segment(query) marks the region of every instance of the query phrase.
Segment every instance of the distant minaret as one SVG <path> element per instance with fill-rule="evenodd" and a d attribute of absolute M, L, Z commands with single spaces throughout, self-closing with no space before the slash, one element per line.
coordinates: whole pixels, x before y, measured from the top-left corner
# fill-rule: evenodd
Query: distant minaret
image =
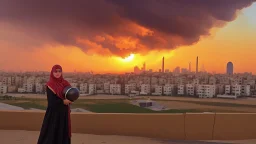
<path fill-rule="evenodd" d="M 164 56 L 162 59 L 162 71 L 164 74 Z"/>
<path fill-rule="evenodd" d="M 198 57 L 197 55 L 196 64 L 196 73 L 198 73 Z"/>
<path fill-rule="evenodd" d="M 146 63 L 144 61 L 143 67 L 143 71 L 146 71 Z"/>
<path fill-rule="evenodd" d="M 189 62 L 189 72 L 191 72 L 191 62 Z"/>

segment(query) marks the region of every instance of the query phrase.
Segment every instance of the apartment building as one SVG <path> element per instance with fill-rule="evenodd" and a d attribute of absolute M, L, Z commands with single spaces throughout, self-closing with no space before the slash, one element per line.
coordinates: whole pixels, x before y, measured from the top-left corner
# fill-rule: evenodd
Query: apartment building
<path fill-rule="evenodd" d="M 192 84 L 195 85 L 199 85 L 200 83 L 200 81 L 197 77 L 195 80 L 194 78 Z"/>
<path fill-rule="evenodd" d="M 150 84 L 150 77 L 144 77 L 143 79 L 143 83 L 146 84 Z"/>
<path fill-rule="evenodd" d="M 31 83 L 24 83 L 22 88 L 26 89 L 25 90 L 25 92 L 31 93 L 34 92 L 34 85 Z"/>
<path fill-rule="evenodd" d="M 81 85 L 80 83 L 79 90 L 80 88 L 80 93 L 83 94 L 89 93 L 88 92 L 88 84 L 86 83 L 82 83 Z"/>
<path fill-rule="evenodd" d="M 231 95 L 231 85 L 225 85 L 225 94 L 227 95 Z"/>
<path fill-rule="evenodd" d="M 91 95 L 96 94 L 96 84 L 89 84 L 89 94 Z"/>
<path fill-rule="evenodd" d="M 7 92 L 7 86 L 5 85 L 0 85 L 0 94 L 6 94 Z"/>
<path fill-rule="evenodd" d="M 125 84 L 125 94 L 129 94 L 132 90 L 131 89 L 131 84 Z"/>
<path fill-rule="evenodd" d="M 10 86 L 13 84 L 12 81 L 12 77 L 7 77 L 7 85 Z"/>
<path fill-rule="evenodd" d="M 150 94 L 150 84 L 141 84 L 141 89 L 140 94 L 142 95 L 146 95 Z"/>
<path fill-rule="evenodd" d="M 8 83 L 8 77 L 3 77 L 2 80 L 2 85 L 6 85 L 7 87 Z"/>
<path fill-rule="evenodd" d="M 255 80 L 250 79 L 248 80 L 244 80 L 243 83 L 245 85 L 255 85 Z"/>
<path fill-rule="evenodd" d="M 241 85 L 241 95 L 244 96 L 250 96 L 251 95 L 250 90 L 250 85 Z"/>
<path fill-rule="evenodd" d="M 103 84 L 104 89 L 104 93 L 109 94 L 110 92 L 110 84 L 111 83 L 107 82 Z"/>
<path fill-rule="evenodd" d="M 242 90 L 242 86 L 237 84 L 233 85 L 232 84 L 231 93 L 231 94 L 237 96 L 241 96 Z"/>
<path fill-rule="evenodd" d="M 181 95 L 185 95 L 185 85 L 178 85 L 178 89 L 177 94 L 183 96 Z"/>
<path fill-rule="evenodd" d="M 242 85 L 243 83 L 243 78 L 241 77 L 237 77 L 235 78 L 231 78 L 231 85 Z"/>
<path fill-rule="evenodd" d="M 78 83 L 70 83 L 71 87 L 77 88 L 78 87 Z"/>
<path fill-rule="evenodd" d="M 152 77 L 151 80 L 151 84 L 158 84 L 158 80 L 159 81 L 157 77 Z"/>
<path fill-rule="evenodd" d="M 23 88 L 18 88 L 17 92 L 18 90 L 18 93 L 25 93 L 27 91 Z"/>
<path fill-rule="evenodd" d="M 174 85 L 172 84 L 165 84 L 167 85 L 163 86 L 163 95 L 167 95 L 168 96 L 173 95 L 173 93 Z"/>
<path fill-rule="evenodd" d="M 155 91 L 151 94 L 154 95 L 158 95 L 159 96 L 163 94 L 163 86 L 159 86 L 159 85 L 155 87 Z"/>
<path fill-rule="evenodd" d="M 20 76 L 16 76 L 15 79 L 15 85 L 19 87 L 20 86 L 22 86 L 23 82 L 22 78 Z"/>
<path fill-rule="evenodd" d="M 120 95 L 121 93 L 121 84 L 110 84 L 110 94 L 115 95 Z"/>
<path fill-rule="evenodd" d="M 158 84 L 161 85 L 165 85 L 167 83 L 167 79 L 163 77 L 162 77 L 158 79 Z"/>
<path fill-rule="evenodd" d="M 221 77 L 219 78 L 220 84 L 229 85 L 230 84 L 230 80 L 227 76 L 225 77 Z"/>
<path fill-rule="evenodd" d="M 211 85 L 213 85 L 217 84 L 217 79 L 213 76 L 212 75 L 209 79 L 209 84 Z"/>
<path fill-rule="evenodd" d="M 197 94 L 199 97 L 200 98 L 213 98 L 216 94 L 216 86 L 214 85 L 199 85 L 198 88 Z"/>
<path fill-rule="evenodd" d="M 104 93 L 104 83 L 98 82 L 97 80 L 98 83 L 96 85 L 97 92 L 99 90 L 100 93 Z"/>
<path fill-rule="evenodd" d="M 44 93 L 44 85 L 40 83 L 36 83 L 35 85 L 35 89 L 36 93 Z"/>
<path fill-rule="evenodd" d="M 41 77 L 36 77 L 35 79 L 35 83 L 42 83 L 43 78 Z"/>
<path fill-rule="evenodd" d="M 27 77 L 26 83 L 29 84 L 33 84 L 31 85 L 35 84 L 35 77 L 29 77 L 28 79 Z"/>
<path fill-rule="evenodd" d="M 217 94 L 223 95 L 224 93 L 225 95 L 225 85 L 221 84 L 217 84 L 219 85 L 216 85 L 217 91 L 218 89 Z M 229 92 L 230 94 L 230 91 Z"/>
<path fill-rule="evenodd" d="M 194 96 L 195 94 L 195 86 L 192 84 L 186 84 L 186 95 L 189 96 Z"/>

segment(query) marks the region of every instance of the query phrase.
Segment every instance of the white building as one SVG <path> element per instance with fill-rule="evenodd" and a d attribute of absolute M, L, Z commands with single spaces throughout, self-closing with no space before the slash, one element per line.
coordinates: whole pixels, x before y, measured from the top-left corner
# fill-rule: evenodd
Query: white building
<path fill-rule="evenodd" d="M 18 93 L 23 93 L 27 91 L 23 88 L 18 88 Z"/>
<path fill-rule="evenodd" d="M 43 93 L 43 84 L 39 83 L 36 83 L 35 88 L 36 93 Z"/>
<path fill-rule="evenodd" d="M 186 84 L 186 95 L 190 96 L 194 96 L 195 94 L 195 86 L 192 84 Z"/>
<path fill-rule="evenodd" d="M 180 95 L 185 95 L 185 85 L 178 85 L 178 90 L 177 94 Z"/>
<path fill-rule="evenodd" d="M 218 90 L 217 93 L 218 94 L 222 95 L 225 94 L 225 85 L 221 84 L 219 84 L 217 85 L 216 86 Z"/>
<path fill-rule="evenodd" d="M 88 92 L 88 88 L 86 87 L 88 87 L 87 83 L 83 83 L 79 85 L 81 86 L 79 87 L 81 95 L 82 94 L 84 94 Z"/>
<path fill-rule="evenodd" d="M 12 85 L 12 77 L 8 77 L 7 80 L 7 85 L 10 86 Z"/>
<path fill-rule="evenodd" d="M 197 85 L 201 84 L 200 83 L 199 79 L 197 78 L 195 79 L 193 79 L 193 83 L 191 84 Z"/>
<path fill-rule="evenodd" d="M 114 95 L 117 94 L 115 95 L 120 95 L 121 93 L 121 84 L 110 84 L 110 94 Z"/>
<path fill-rule="evenodd" d="M 125 94 L 129 94 L 131 91 L 131 84 L 125 84 Z"/>
<path fill-rule="evenodd" d="M 131 91 L 136 91 L 136 85 L 138 84 L 134 83 L 128 83 L 132 86 L 130 87 Z"/>
<path fill-rule="evenodd" d="M 242 87 L 241 92 L 242 96 L 250 96 L 251 95 L 250 90 L 250 85 L 242 85 Z"/>
<path fill-rule="evenodd" d="M 140 94 L 142 95 L 146 95 L 150 94 L 150 84 L 141 84 L 141 89 Z"/>
<path fill-rule="evenodd" d="M 17 86 L 21 86 L 22 84 L 22 78 L 20 76 L 16 76 L 15 79 L 15 85 Z"/>
<path fill-rule="evenodd" d="M 158 78 L 153 76 L 151 79 L 151 84 L 158 84 Z"/>
<path fill-rule="evenodd" d="M 34 87 L 33 83 L 25 83 L 24 82 L 23 87 L 25 90 L 25 92 L 32 93 L 33 91 L 33 87 Z"/>
<path fill-rule="evenodd" d="M 239 78 L 235 78 L 231 80 L 231 84 L 234 85 L 241 85 L 243 82 L 243 78 L 241 77 L 237 77 Z"/>
<path fill-rule="evenodd" d="M 89 94 L 94 95 L 92 94 L 96 94 L 96 84 L 89 84 Z"/>
<path fill-rule="evenodd" d="M 175 85 L 167 84 L 163 87 L 163 94 L 166 95 L 172 95 L 173 94 L 173 90 L 174 86 Z"/>
<path fill-rule="evenodd" d="M 230 94 L 237 96 L 241 96 L 242 90 L 242 86 L 237 84 L 234 85 L 233 84 L 231 89 L 233 89 L 231 91 L 233 92 Z"/>
<path fill-rule="evenodd" d="M 79 83 L 70 83 L 70 84 L 72 87 L 77 88 L 78 84 Z"/>
<path fill-rule="evenodd" d="M 27 84 L 33 84 L 31 85 L 35 84 L 35 77 L 32 76 L 30 77 L 26 80 Z"/>
<path fill-rule="evenodd" d="M 42 77 L 36 77 L 35 82 L 36 83 L 41 83 L 42 81 Z"/>
<path fill-rule="evenodd" d="M 0 88 L 0 94 L 4 94 L 7 93 L 7 86 L 3 85 L 1 85 Z"/>
<path fill-rule="evenodd" d="M 231 86 L 229 85 L 225 85 L 225 94 L 227 95 L 231 95 Z"/>
<path fill-rule="evenodd" d="M 110 92 L 110 83 L 108 83 L 110 82 L 104 83 L 103 89 L 104 87 L 104 93 L 109 94 Z"/>
<path fill-rule="evenodd" d="M 255 85 L 255 80 L 244 80 L 243 84 L 248 85 Z"/>
<path fill-rule="evenodd" d="M 212 75 L 209 79 L 209 84 L 211 85 L 215 85 L 217 83 L 217 79 L 213 76 Z"/>
<path fill-rule="evenodd" d="M 163 77 L 159 78 L 158 81 L 159 85 L 163 85 L 167 83 L 167 79 Z"/>
<path fill-rule="evenodd" d="M 200 98 L 213 98 L 216 94 L 216 86 L 214 85 L 199 85 L 198 88 L 197 94 L 199 97 Z"/>
<path fill-rule="evenodd" d="M 2 81 L 2 85 L 7 85 L 8 83 L 8 78 L 7 77 L 3 77 Z"/>
<path fill-rule="evenodd" d="M 159 96 L 163 94 L 163 86 L 156 86 L 155 88 L 155 92 L 151 94 L 154 95 L 158 95 Z"/>

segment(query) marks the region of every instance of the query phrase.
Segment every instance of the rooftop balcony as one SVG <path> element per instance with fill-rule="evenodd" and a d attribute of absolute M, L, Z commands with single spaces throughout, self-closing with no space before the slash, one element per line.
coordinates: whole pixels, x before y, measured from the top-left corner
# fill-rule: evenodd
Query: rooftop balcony
<path fill-rule="evenodd" d="M 256 139 L 256 114 L 254 113 L 238 114 L 221 113 L 169 114 L 118 114 L 110 113 L 106 114 L 88 113 L 80 113 L 72 112 L 72 128 L 73 136 L 72 140 L 74 144 L 90 143 L 91 144 L 106 143 L 115 144 L 126 144 L 130 143 L 137 144 L 145 143 L 150 144 L 164 144 L 162 143 L 171 144 L 183 144 L 190 143 L 199 144 L 203 141 L 222 140 L 248 140 L 246 141 L 234 141 L 240 144 L 244 143 L 248 144 L 252 143 L 255 144 L 256 141 L 247 139 Z M 0 135 L 1 143 L 8 144 L 19 144 L 23 143 L 30 144 L 35 144 L 39 133 L 44 115 L 44 112 L 32 111 L 0 111 Z"/>

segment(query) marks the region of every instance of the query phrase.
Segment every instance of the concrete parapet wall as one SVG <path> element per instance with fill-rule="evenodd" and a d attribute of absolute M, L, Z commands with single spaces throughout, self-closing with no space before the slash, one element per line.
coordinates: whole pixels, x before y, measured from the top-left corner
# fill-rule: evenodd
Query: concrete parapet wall
<path fill-rule="evenodd" d="M 188 140 L 227 140 L 256 139 L 256 114 L 252 113 L 248 114 L 211 113 L 203 114 L 196 113 L 184 114 L 129 114 L 111 113 L 107 114 L 91 113 L 72 113 L 71 117 L 72 119 L 72 133 L 79 133 L 96 134 L 105 135 L 115 135 L 138 136 L 156 138 L 163 138 L 177 140 L 187 139 Z M 26 130 L 39 131 L 43 122 L 44 112 L 33 111 L 0 111 L 0 129 L 9 130 Z"/>
<path fill-rule="evenodd" d="M 249 113 L 237 114 L 223 113 L 219 114 L 217 113 L 215 117 L 215 123 L 213 133 L 213 139 L 230 140 L 228 139 L 234 140 L 253 139 L 255 139 L 256 137 L 256 113 Z"/>

